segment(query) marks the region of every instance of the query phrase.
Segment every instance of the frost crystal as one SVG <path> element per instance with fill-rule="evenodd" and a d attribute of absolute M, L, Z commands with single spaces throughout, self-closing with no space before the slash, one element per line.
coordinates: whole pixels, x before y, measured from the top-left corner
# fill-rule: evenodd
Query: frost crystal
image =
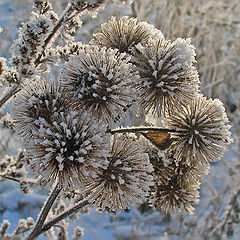
<path fill-rule="evenodd" d="M 226 146 L 231 143 L 230 132 L 229 130 L 230 126 L 226 124 L 228 120 L 224 109 L 222 103 L 218 100 L 207 99 L 201 95 L 198 95 L 190 104 L 186 104 L 181 107 L 175 108 L 167 117 L 163 122 L 165 127 L 179 131 L 171 134 L 176 139 L 171 146 L 171 150 L 175 152 L 174 156 L 177 162 L 188 165 L 192 163 L 197 162 L 204 164 L 208 164 L 209 162 L 216 161 L 221 157 L 226 150 Z"/>
<path fill-rule="evenodd" d="M 152 194 L 151 200 L 150 201 L 155 208 L 160 210 L 165 213 L 170 214 L 177 214 L 188 213 L 192 214 L 194 209 L 194 205 L 198 203 L 199 193 L 198 191 L 200 183 L 198 180 L 193 182 L 184 180 L 186 179 L 181 177 L 178 172 L 176 172 L 175 166 L 170 165 L 166 167 L 162 167 L 160 171 L 155 175 L 155 183 L 156 181 L 155 189 Z"/>
<path fill-rule="evenodd" d="M 153 113 L 157 113 L 157 115 L 165 115 L 167 111 L 177 104 L 179 105 L 183 102 L 190 101 L 198 91 L 199 83 L 198 74 L 193 65 L 195 61 L 195 54 L 194 47 L 190 44 L 190 40 L 178 39 L 173 42 L 165 40 L 164 38 L 152 38 L 143 43 L 139 43 L 136 47 L 132 49 L 133 58 L 132 61 L 134 63 L 135 69 L 139 72 L 140 78 L 138 89 L 140 94 L 140 106 L 148 112 L 151 110 Z"/>
<path fill-rule="evenodd" d="M 97 125 L 91 117 L 85 113 L 78 114 L 75 112 L 71 111 L 66 113 L 61 112 L 56 115 L 54 122 L 48 122 L 41 118 L 36 121 L 36 125 L 39 126 L 35 133 L 34 139 L 25 145 L 26 151 L 26 155 L 29 160 L 31 168 L 35 174 L 40 175 L 40 182 L 51 186 L 57 179 L 65 189 L 79 189 L 83 188 L 86 178 L 93 179 L 99 169 L 105 169 L 107 165 L 108 150 L 108 135 L 105 133 L 106 129 Z"/>
<path fill-rule="evenodd" d="M 138 77 L 132 70 L 132 66 L 128 61 L 130 59 L 124 59 L 124 54 L 119 54 L 117 50 L 95 47 L 97 46 L 87 46 L 83 49 L 79 49 L 79 54 L 72 56 L 61 73 L 60 81 L 66 90 L 71 93 L 76 100 L 76 104 L 78 108 L 83 108 L 90 112 L 95 118 L 102 119 L 109 123 L 115 120 L 115 117 L 122 116 L 131 104 L 136 94 L 132 84 Z"/>
<path fill-rule="evenodd" d="M 45 119 L 48 123 L 52 122 L 56 114 L 63 111 L 67 104 L 67 102 L 62 93 L 60 87 L 51 80 L 50 81 L 36 80 L 36 81 L 26 86 L 18 93 L 13 105 L 11 113 L 15 123 L 17 132 L 20 137 L 25 140 L 34 137 L 35 132 L 39 126 L 35 124 L 40 118 Z"/>
<path fill-rule="evenodd" d="M 100 173 L 98 175 L 95 181 L 89 183 L 86 187 L 84 193 L 89 201 L 104 211 L 114 214 L 118 213 L 120 209 L 125 209 L 129 208 L 129 205 L 135 205 L 142 202 L 144 198 L 148 196 L 148 192 L 153 184 L 151 173 L 153 169 L 148 159 L 147 155 L 143 153 L 136 142 L 131 138 L 124 136 L 114 136 L 112 140 L 111 151 L 110 149 L 111 155 L 108 159 L 109 161 L 107 168 Z"/>
<path fill-rule="evenodd" d="M 105 46 L 108 48 L 115 48 L 122 52 L 129 52 L 129 50 L 140 42 L 147 40 L 150 37 L 158 37 L 163 38 L 163 35 L 160 30 L 157 30 L 154 26 L 149 24 L 145 22 L 141 22 L 137 23 L 137 18 L 129 18 L 125 16 L 118 20 L 114 17 L 107 23 L 102 24 L 101 28 L 101 32 L 94 35 L 94 39 L 89 43 L 97 45 L 101 47 Z"/>

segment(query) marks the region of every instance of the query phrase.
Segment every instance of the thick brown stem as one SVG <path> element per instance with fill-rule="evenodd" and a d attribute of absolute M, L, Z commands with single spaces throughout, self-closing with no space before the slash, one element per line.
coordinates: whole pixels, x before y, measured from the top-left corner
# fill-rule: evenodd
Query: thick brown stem
<path fill-rule="evenodd" d="M 76 212 L 82 208 L 90 204 L 89 203 L 88 201 L 84 201 L 82 202 L 81 202 L 77 205 L 72 208 L 69 209 L 64 212 L 60 215 L 48 222 L 44 225 L 39 233 L 39 235 L 42 234 L 48 230 L 52 227 L 57 223 Z"/>
<path fill-rule="evenodd" d="M 43 225 L 45 220 L 46 220 L 48 214 L 54 202 L 59 194 L 61 190 L 60 184 L 58 183 L 55 187 L 51 194 L 49 196 L 42 209 L 39 217 L 33 229 L 30 233 L 26 238 L 26 240 L 32 240 L 39 236 Z"/>
<path fill-rule="evenodd" d="M 35 66 L 38 66 L 41 62 L 41 57 L 43 56 L 44 52 L 51 41 L 52 39 L 58 31 L 66 19 L 67 18 L 71 15 L 74 10 L 73 6 L 70 4 L 63 15 L 59 20 L 58 22 L 51 33 L 49 34 L 44 43 L 42 52 L 39 55 L 35 61 Z"/>
<path fill-rule="evenodd" d="M 127 133 L 129 132 L 136 133 L 140 132 L 139 133 L 147 131 L 156 131 L 165 133 L 172 132 L 181 132 L 173 129 L 169 129 L 156 127 L 130 127 L 128 128 L 123 128 L 115 129 L 111 130 L 110 128 L 109 132 L 113 134 L 118 133 Z"/>
<path fill-rule="evenodd" d="M 20 90 L 19 84 L 15 84 L 5 95 L 0 101 L 0 108 L 14 95 Z"/>

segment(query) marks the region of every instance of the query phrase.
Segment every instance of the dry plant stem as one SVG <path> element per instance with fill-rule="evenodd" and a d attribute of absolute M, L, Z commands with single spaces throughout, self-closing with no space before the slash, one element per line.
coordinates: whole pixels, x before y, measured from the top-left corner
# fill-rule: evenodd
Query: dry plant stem
<path fill-rule="evenodd" d="M 0 101 L 0 108 L 14 95 L 20 90 L 19 85 L 20 84 L 15 84 L 6 94 Z"/>
<path fill-rule="evenodd" d="M 60 215 L 43 225 L 42 229 L 40 230 L 39 235 L 42 234 L 47 231 L 57 223 L 76 212 L 82 208 L 88 205 L 90 203 L 86 200 L 84 201 L 83 201 L 78 204 L 72 208 L 69 209 L 64 212 Z"/>
<path fill-rule="evenodd" d="M 26 236 L 26 240 L 32 240 L 36 238 L 36 237 L 40 235 L 41 229 L 53 204 L 59 194 L 61 190 L 60 184 L 58 183 L 55 187 L 51 194 L 49 196 L 42 209 L 39 217 L 36 224 L 35 225 L 33 229 L 28 236 L 27 238 Z"/>
<path fill-rule="evenodd" d="M 231 217 L 232 213 L 232 211 L 234 211 L 233 207 L 230 207 L 229 209 L 229 205 L 233 206 L 234 203 L 237 202 L 237 198 L 239 197 L 240 193 L 240 188 L 238 188 L 232 196 L 229 202 L 228 209 L 227 207 L 226 213 L 223 219 L 220 224 L 219 224 L 210 232 L 210 236 L 211 236 L 216 232 L 220 230 L 221 231 L 221 235 L 224 230 L 225 226 L 228 222 L 230 217 Z"/>
<path fill-rule="evenodd" d="M 42 53 L 40 54 L 39 55 L 35 61 L 35 66 L 37 66 L 42 62 L 40 61 L 48 45 L 51 41 L 51 40 L 60 28 L 66 19 L 67 18 L 71 15 L 74 10 L 73 6 L 71 5 L 73 4 L 70 4 L 63 15 L 59 20 L 58 22 L 51 33 L 49 34 L 44 43 Z"/>
<path fill-rule="evenodd" d="M 44 43 L 42 52 L 41 52 L 35 61 L 35 67 L 37 67 L 41 62 L 41 58 L 43 55 L 48 45 L 51 41 L 64 22 L 66 18 L 70 16 L 74 10 L 71 4 L 70 4 L 63 15 L 59 20 L 58 22 L 51 33 L 49 34 Z M 0 108 L 13 96 L 20 90 L 20 84 L 15 84 L 6 94 L 0 101 Z"/>
<path fill-rule="evenodd" d="M 12 177 L 1 174 L 0 173 L 0 177 L 10 180 L 17 182 L 21 183 L 20 182 L 20 180 Z"/>
<path fill-rule="evenodd" d="M 182 131 L 173 130 L 175 129 L 170 129 L 155 127 L 131 127 L 127 128 L 115 129 L 111 130 L 110 128 L 109 132 L 112 134 L 119 133 L 126 133 L 130 132 L 135 133 L 147 131 L 157 131 L 166 133 L 171 132 L 180 132 Z"/>
<path fill-rule="evenodd" d="M 2 174 L 0 174 L 0 177 L 10 180 L 16 182 L 20 183 L 22 181 L 20 179 L 14 178 L 13 177 Z M 38 184 L 36 181 L 32 180 L 28 180 L 26 183 L 34 184 Z"/>

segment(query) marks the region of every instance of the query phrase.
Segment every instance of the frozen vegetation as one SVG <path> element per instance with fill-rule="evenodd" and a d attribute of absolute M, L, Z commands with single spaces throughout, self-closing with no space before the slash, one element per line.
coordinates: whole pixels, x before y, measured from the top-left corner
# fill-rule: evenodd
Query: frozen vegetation
<path fill-rule="evenodd" d="M 22 1 L 12 0 L 0 2 L 0 240 L 36 239 L 63 240 L 88 240 L 93 239 L 142 240 L 211 239 L 216 240 L 239 239 L 240 233 L 240 36 L 240 4 L 238 0 L 200 1 L 168 0 L 66 0 L 50 1 L 46 0 Z"/>

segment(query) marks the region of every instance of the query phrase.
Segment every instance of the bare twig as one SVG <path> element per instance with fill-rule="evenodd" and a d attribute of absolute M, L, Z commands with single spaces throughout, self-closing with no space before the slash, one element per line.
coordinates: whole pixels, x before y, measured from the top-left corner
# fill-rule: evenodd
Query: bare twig
<path fill-rule="evenodd" d="M 38 56 L 36 60 L 35 61 L 35 66 L 37 67 L 41 62 L 41 58 L 43 55 L 47 47 L 51 41 L 52 39 L 60 28 L 66 19 L 66 18 L 70 16 L 74 10 L 74 9 L 72 5 L 73 4 L 69 4 L 68 8 L 67 8 L 62 16 L 59 20 L 57 24 L 55 26 L 51 33 L 49 34 L 44 43 L 42 52 Z"/>
<path fill-rule="evenodd" d="M 21 183 L 22 181 L 21 180 L 7 175 L 0 173 L 0 177 L 10 180 L 16 182 Z M 33 179 L 28 179 L 23 181 L 29 184 L 38 184 L 37 181 L 36 181 Z"/>
<path fill-rule="evenodd" d="M 240 193 L 240 188 L 237 188 L 237 189 L 233 194 L 231 197 L 229 202 L 226 208 L 225 207 L 226 211 L 224 217 L 223 217 L 221 222 L 210 232 L 210 236 L 215 235 L 213 234 L 220 230 L 221 236 L 226 226 L 229 222 L 231 223 L 233 222 L 231 218 L 233 214 L 231 213 L 234 212 L 236 213 L 236 209 L 234 209 L 235 204 L 236 206 L 237 198 L 239 197 Z"/>
<path fill-rule="evenodd" d="M 20 90 L 19 85 L 20 84 L 15 84 L 5 95 L 0 101 L 0 108 L 14 95 Z"/>
<path fill-rule="evenodd" d="M 20 183 L 21 181 L 20 180 L 6 175 L 2 174 L 0 174 L 0 177 L 13 181 Z"/>
<path fill-rule="evenodd" d="M 172 132 L 180 132 L 182 131 L 178 131 L 173 129 L 169 129 L 157 127 L 128 127 L 130 128 L 126 128 L 112 129 L 114 130 L 109 129 L 109 132 L 113 134 L 118 133 L 130 133 L 128 132 L 135 133 L 140 133 L 146 131 L 156 131 L 165 133 Z"/>
<path fill-rule="evenodd" d="M 28 236 L 27 236 L 26 240 L 32 240 L 34 239 L 41 234 L 41 229 L 53 204 L 59 194 L 61 190 L 60 184 L 58 183 L 55 187 L 51 194 L 49 196 L 41 211 L 40 215 L 35 226 Z"/>
<path fill-rule="evenodd" d="M 60 215 L 55 218 L 51 220 L 45 224 L 43 226 L 39 233 L 39 235 L 47 231 L 53 226 L 57 223 L 64 219 L 65 218 L 73 214 L 74 213 L 75 213 L 82 208 L 90 204 L 89 203 L 89 202 L 85 200 L 85 201 L 80 202 L 80 203 L 73 207 L 67 210 Z M 30 239 L 25 239 L 28 240 Z"/>

